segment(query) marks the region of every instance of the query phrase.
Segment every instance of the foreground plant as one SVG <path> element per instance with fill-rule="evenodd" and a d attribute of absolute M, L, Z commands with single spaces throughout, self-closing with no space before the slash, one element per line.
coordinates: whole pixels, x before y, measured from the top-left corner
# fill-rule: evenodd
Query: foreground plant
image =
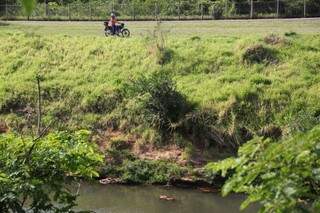
<path fill-rule="evenodd" d="M 74 134 L 70 134 L 65 132 L 50 134 L 44 138 L 35 141 L 30 138 L 21 138 L 12 134 L 4 135 L 0 135 L 0 212 L 72 212 L 73 207 L 75 207 L 77 194 L 73 194 L 67 187 L 81 178 L 90 178 L 98 176 L 97 169 L 102 164 L 103 158 L 92 145 L 88 144 L 88 132 L 84 131 L 80 131 Z"/>
<path fill-rule="evenodd" d="M 320 209 L 320 125 L 309 132 L 304 134 L 299 135 L 291 139 L 278 142 L 274 142 L 268 139 L 257 138 L 249 142 L 240 148 L 238 157 L 227 159 L 218 163 L 212 163 L 207 165 L 207 169 L 215 174 L 220 173 L 224 176 L 230 176 L 223 188 L 223 195 L 227 195 L 233 192 L 249 194 L 247 200 L 242 204 L 241 209 L 245 209 L 250 203 L 259 202 L 263 205 L 260 212 L 318 212 Z"/>

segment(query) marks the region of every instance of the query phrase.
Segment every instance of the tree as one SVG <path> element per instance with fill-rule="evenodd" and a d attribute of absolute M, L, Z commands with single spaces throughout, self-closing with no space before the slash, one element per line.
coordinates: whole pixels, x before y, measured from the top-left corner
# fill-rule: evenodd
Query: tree
<path fill-rule="evenodd" d="M 21 0 L 22 5 L 25 12 L 28 18 L 28 21 L 30 17 L 36 6 L 36 0 Z"/>
<path fill-rule="evenodd" d="M 45 137 L 34 141 L 30 138 L 22 138 L 12 134 L 4 135 L 0 135 L 0 212 L 11 212 L 15 213 L 36 212 L 75 212 L 72 210 L 76 203 L 77 194 L 70 192 L 70 186 L 81 178 L 84 179 L 98 176 L 97 170 L 102 163 L 103 158 L 92 144 L 87 143 L 89 135 L 87 131 L 80 131 L 73 134 L 65 132 L 56 133 L 52 133 Z"/>
<path fill-rule="evenodd" d="M 319 212 L 320 208 L 320 127 L 319 125 L 312 130 L 306 133 L 302 133 L 290 139 L 276 142 L 269 139 L 256 138 L 242 146 L 239 150 L 237 158 L 230 158 L 218 163 L 211 163 L 207 165 L 207 169 L 214 176 L 218 174 L 229 177 L 222 190 L 223 196 L 233 192 L 248 194 L 247 200 L 242 204 L 241 208 L 244 209 L 250 204 L 256 202 L 261 202 L 261 207 L 260 212 Z"/>

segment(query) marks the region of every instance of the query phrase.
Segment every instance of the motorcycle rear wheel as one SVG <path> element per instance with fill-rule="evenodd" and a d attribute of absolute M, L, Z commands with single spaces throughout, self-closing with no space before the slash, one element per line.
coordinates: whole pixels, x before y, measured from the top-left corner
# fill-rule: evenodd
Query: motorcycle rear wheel
<path fill-rule="evenodd" d="M 108 30 L 104 32 L 106 37 L 108 37 L 112 35 L 112 33 Z"/>

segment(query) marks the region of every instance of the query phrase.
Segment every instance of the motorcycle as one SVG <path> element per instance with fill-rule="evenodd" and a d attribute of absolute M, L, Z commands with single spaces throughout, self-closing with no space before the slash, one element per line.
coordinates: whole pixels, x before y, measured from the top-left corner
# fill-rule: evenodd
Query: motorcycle
<path fill-rule="evenodd" d="M 126 27 L 125 29 L 125 24 L 123 23 L 119 24 L 121 25 L 116 25 L 116 28 L 114 34 L 112 28 L 113 27 L 109 26 L 108 22 L 104 22 L 104 26 L 105 26 L 104 32 L 106 37 L 114 35 L 125 37 L 129 37 L 131 33 L 130 32 Z"/>

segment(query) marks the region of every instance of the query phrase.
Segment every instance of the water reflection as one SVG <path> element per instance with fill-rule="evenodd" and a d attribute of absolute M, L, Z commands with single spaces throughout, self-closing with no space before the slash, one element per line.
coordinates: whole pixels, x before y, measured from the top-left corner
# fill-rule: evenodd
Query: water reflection
<path fill-rule="evenodd" d="M 79 207 L 82 210 L 93 210 L 99 213 L 225 213 L 232 213 L 239 212 L 239 208 L 240 204 L 243 199 L 243 196 L 233 195 L 226 198 L 223 198 L 215 194 L 207 194 L 194 190 L 188 190 L 172 188 L 168 189 L 163 187 L 149 186 L 140 186 L 96 185 L 82 185 L 80 190 Z M 175 201 L 163 201 L 158 198 L 162 194 L 174 197 L 178 200 Z M 253 207 L 245 212 L 257 212 L 257 208 Z"/>

